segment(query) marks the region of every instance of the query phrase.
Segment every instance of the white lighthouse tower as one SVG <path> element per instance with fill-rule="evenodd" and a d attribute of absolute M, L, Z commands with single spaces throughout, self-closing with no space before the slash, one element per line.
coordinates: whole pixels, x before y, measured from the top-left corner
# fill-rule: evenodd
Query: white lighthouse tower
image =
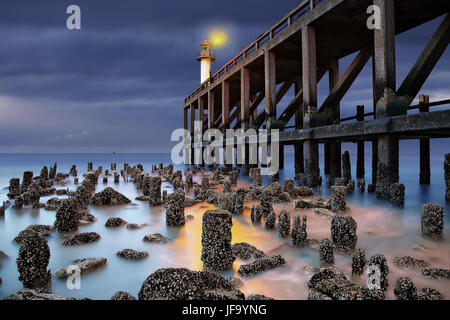
<path fill-rule="evenodd" d="M 200 49 L 200 54 L 197 58 L 198 61 L 200 61 L 201 67 L 201 83 L 205 82 L 207 80 L 211 77 L 211 63 L 216 60 L 212 53 L 212 49 L 213 45 L 207 40 L 209 39 L 205 39 L 203 43 L 200 45 L 201 51 Z"/>

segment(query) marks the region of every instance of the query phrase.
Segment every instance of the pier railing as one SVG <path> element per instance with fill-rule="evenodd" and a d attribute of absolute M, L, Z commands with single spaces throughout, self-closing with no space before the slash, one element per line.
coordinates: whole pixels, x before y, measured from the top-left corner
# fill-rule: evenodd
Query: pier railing
<path fill-rule="evenodd" d="M 311 11 L 325 0 L 303 0 L 300 4 L 274 25 L 231 59 L 221 68 L 211 76 L 211 78 L 205 81 L 187 97 L 185 99 L 185 103 L 187 103 L 195 96 L 222 77 L 225 73 L 241 62 L 247 57 L 271 40 L 277 37 L 281 32 L 289 27 L 294 23 Z"/>

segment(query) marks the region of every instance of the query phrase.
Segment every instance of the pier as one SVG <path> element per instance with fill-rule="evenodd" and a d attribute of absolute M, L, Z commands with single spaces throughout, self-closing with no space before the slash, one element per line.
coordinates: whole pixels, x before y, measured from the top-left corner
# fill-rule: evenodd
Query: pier
<path fill-rule="evenodd" d="M 357 142 L 357 178 L 364 178 L 364 141 L 372 142 L 372 183 L 380 198 L 388 198 L 386 186 L 399 182 L 399 139 L 420 139 L 420 184 L 430 184 L 429 139 L 450 137 L 450 109 L 436 107 L 450 105 L 450 100 L 430 102 L 429 96 L 421 95 L 419 105 L 411 105 L 439 59 L 446 50 L 450 37 L 450 3 L 446 0 L 425 1 L 417 0 L 358 0 L 308 0 L 302 2 L 278 22 L 240 52 L 184 99 L 184 128 L 194 134 L 194 120 L 203 123 L 203 130 L 215 128 L 224 131 L 228 129 L 280 129 L 280 170 L 284 167 L 284 145 L 294 145 L 296 174 L 303 174 L 307 185 L 312 187 L 320 185 L 319 144 L 324 143 L 324 172 L 334 178 L 341 177 L 341 142 Z M 444 19 L 428 42 L 403 81 L 396 79 L 395 39 L 398 34 L 405 32 L 444 14 Z M 373 105 L 368 108 L 356 106 L 356 116 L 345 118 L 340 117 L 340 102 L 370 59 L 372 63 Z M 329 80 L 329 95 L 321 105 L 317 105 L 317 84 L 327 73 Z M 370 15 L 366 11 L 371 4 L 380 8 L 380 28 L 368 28 L 367 21 Z M 339 69 L 339 60 L 356 52 L 356 57 L 342 74 Z M 287 105 L 281 105 L 280 101 L 293 86 L 296 94 Z M 264 110 L 258 114 L 258 106 L 265 101 Z M 243 164 L 243 172 L 247 173 L 250 166 Z M 294 116 L 295 125 L 287 125 Z M 192 157 L 198 164 L 203 160 Z M 416 109 L 420 112 L 408 112 Z"/>

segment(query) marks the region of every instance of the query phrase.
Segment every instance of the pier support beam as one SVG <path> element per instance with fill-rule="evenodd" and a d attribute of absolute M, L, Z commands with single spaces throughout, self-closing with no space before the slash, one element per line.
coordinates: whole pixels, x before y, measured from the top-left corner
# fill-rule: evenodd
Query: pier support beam
<path fill-rule="evenodd" d="M 313 118 L 317 113 L 317 89 L 316 38 L 315 29 L 309 25 L 302 28 L 302 73 L 303 97 L 304 127 L 306 129 L 311 128 L 313 124 Z M 320 185 L 320 177 L 319 160 L 318 143 L 312 140 L 308 140 L 304 142 L 305 160 L 305 174 L 307 186 L 308 185 L 312 187 Z"/>
<path fill-rule="evenodd" d="M 266 121 L 271 118 L 276 119 L 276 94 L 277 96 L 276 87 L 276 76 L 275 55 L 272 51 L 266 50 L 264 54 L 264 61 L 265 93 L 265 107 Z"/>
<path fill-rule="evenodd" d="M 395 23 L 394 0 L 374 0 L 374 4 L 380 8 L 381 29 L 374 29 L 374 70 L 376 113 L 376 118 L 380 119 L 393 116 L 406 114 L 406 106 L 396 94 L 396 78 L 395 55 Z M 398 162 L 399 164 L 399 142 L 397 136 L 390 134 L 383 134 L 378 137 L 378 161 L 376 191 L 376 197 L 383 199 L 390 199 L 390 186 L 399 181 Z"/>
<path fill-rule="evenodd" d="M 193 143 L 194 141 L 195 121 L 195 107 L 194 103 L 191 103 L 190 106 L 190 129 L 191 143 Z M 191 164 L 195 164 L 195 148 L 191 145 Z"/>
<path fill-rule="evenodd" d="M 430 185 L 430 139 L 426 138 L 422 138 L 424 139 L 420 139 L 420 166 L 419 183 L 423 185 Z M 426 95 L 420 95 L 420 103 L 419 112 L 422 113 L 429 112 L 429 97 Z"/>
<path fill-rule="evenodd" d="M 226 130 L 230 128 L 230 83 L 226 80 L 222 82 L 222 131 L 225 136 Z M 224 163 L 225 167 L 229 169 L 232 165 L 233 160 L 233 146 L 226 146 L 224 141 Z"/>
<path fill-rule="evenodd" d="M 294 145 L 294 154 L 295 170 L 295 174 L 304 173 L 304 155 L 303 142 L 295 142 Z M 303 106 L 302 102 L 298 101 L 295 107 L 295 127 L 297 131 L 303 128 Z M 295 97 L 302 97 L 302 80 L 295 81 Z"/>
<path fill-rule="evenodd" d="M 357 143 L 357 161 L 356 174 L 357 178 L 364 178 L 365 172 L 365 143 L 364 141 L 360 141 L 358 142 Z M 358 105 L 357 108 L 357 121 L 364 121 L 364 105 Z"/>
<path fill-rule="evenodd" d="M 186 144 L 184 148 L 184 160 L 185 164 L 189 164 L 190 163 L 190 159 L 189 152 L 190 148 L 188 146 L 187 148 L 187 143 L 190 142 L 188 138 L 189 138 L 189 130 L 188 117 L 189 109 L 186 107 L 184 107 L 183 110 L 183 123 L 185 132 L 184 141 Z"/>
<path fill-rule="evenodd" d="M 199 128 L 202 134 L 203 132 L 204 114 L 205 104 L 205 99 L 202 97 L 201 96 L 198 100 L 198 120 L 201 124 Z M 202 166 L 204 165 L 203 156 L 203 152 L 204 148 L 199 148 L 197 154 L 198 158 L 198 163 L 201 167 Z"/>
<path fill-rule="evenodd" d="M 328 162 L 326 159 L 325 163 L 328 168 L 325 173 L 329 174 L 333 177 L 341 177 L 341 143 L 337 142 L 332 142 L 325 145 L 325 153 L 328 153 Z M 331 59 L 329 62 L 329 89 L 331 94 L 338 83 L 340 79 L 339 64 L 338 59 Z M 332 106 L 333 111 L 330 119 L 333 124 L 337 124 L 340 123 L 340 105 L 339 100 Z"/>
<path fill-rule="evenodd" d="M 249 128 L 250 122 L 250 109 L 251 105 L 250 98 L 250 72 L 248 68 L 241 68 L 241 106 L 240 111 L 241 129 L 245 132 Z M 244 162 L 242 165 L 242 172 L 244 176 L 248 176 L 250 167 L 249 162 L 249 144 L 245 142 Z"/>

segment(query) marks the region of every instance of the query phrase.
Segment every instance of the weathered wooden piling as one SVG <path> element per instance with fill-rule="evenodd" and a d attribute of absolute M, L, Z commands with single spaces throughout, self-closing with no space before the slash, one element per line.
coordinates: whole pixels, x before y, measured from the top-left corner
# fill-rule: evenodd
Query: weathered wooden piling
<path fill-rule="evenodd" d="M 430 138 L 421 138 L 420 141 L 420 164 L 419 183 L 423 185 L 429 185 L 430 183 Z M 420 103 L 419 112 L 422 113 L 429 112 L 429 99 L 428 95 L 419 95 L 419 105 Z"/>
<path fill-rule="evenodd" d="M 421 227 L 423 236 L 435 239 L 440 239 L 443 237 L 444 215 L 444 207 L 441 205 L 428 203 L 423 205 L 422 210 Z"/>
<path fill-rule="evenodd" d="M 358 141 L 357 144 L 357 158 L 356 177 L 359 178 L 364 178 L 365 172 L 365 148 L 364 141 Z M 364 105 L 358 105 L 357 108 L 357 113 L 356 117 L 358 122 L 364 121 Z"/>

